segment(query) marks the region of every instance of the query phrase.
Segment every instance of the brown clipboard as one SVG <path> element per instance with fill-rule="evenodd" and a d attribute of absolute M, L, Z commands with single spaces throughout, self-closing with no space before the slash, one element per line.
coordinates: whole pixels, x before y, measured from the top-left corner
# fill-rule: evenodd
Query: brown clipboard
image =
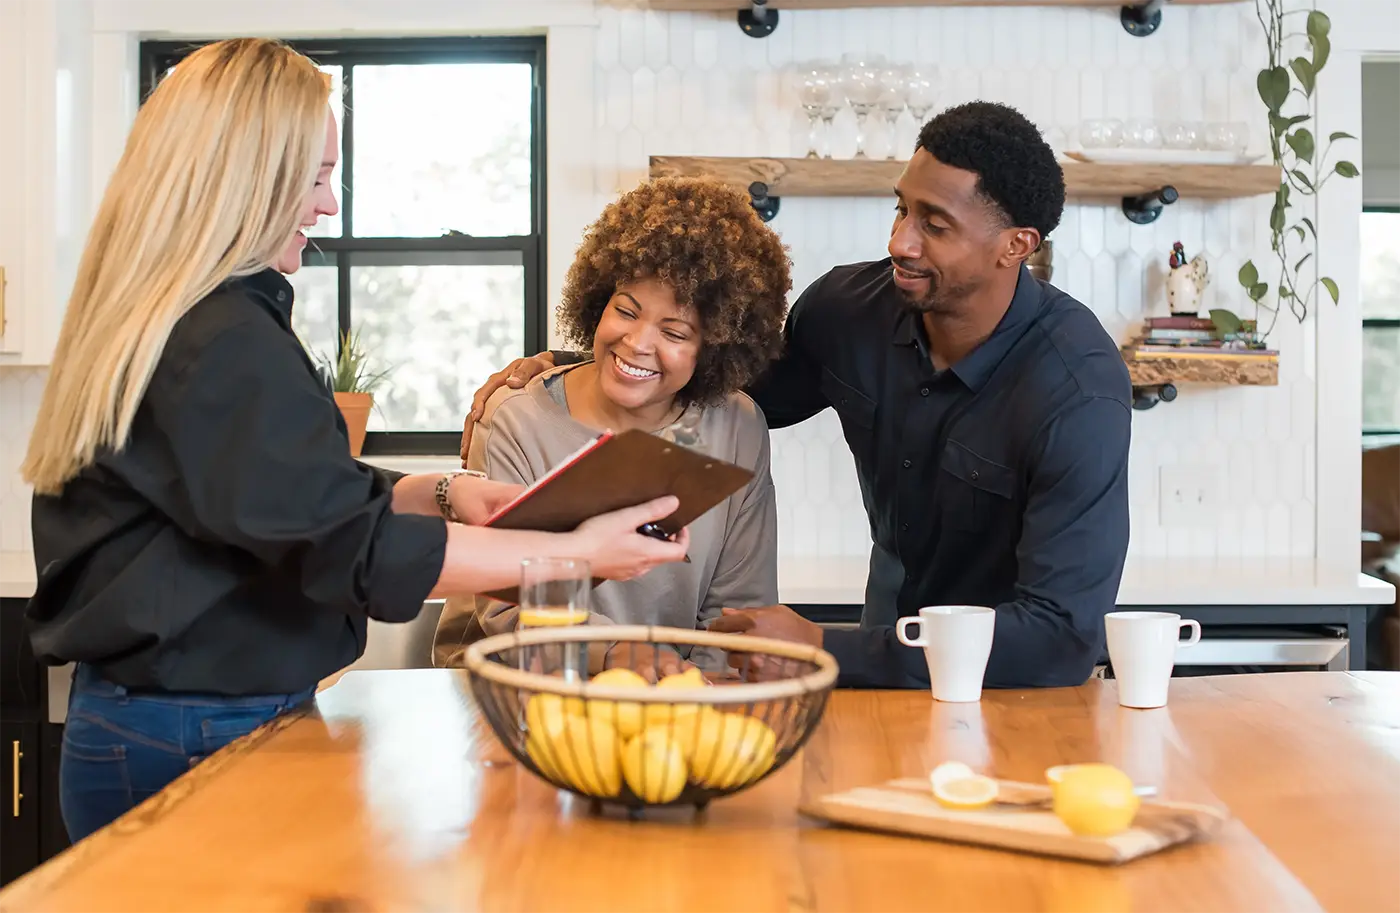
<path fill-rule="evenodd" d="M 681 502 L 674 513 L 656 524 L 671 537 L 748 484 L 755 477 L 753 471 L 636 429 L 617 434 L 605 433 L 565 461 L 482 524 L 491 528 L 567 533 L 595 516 L 671 495 Z M 514 587 L 487 595 L 509 602 L 518 601 L 518 590 Z"/>

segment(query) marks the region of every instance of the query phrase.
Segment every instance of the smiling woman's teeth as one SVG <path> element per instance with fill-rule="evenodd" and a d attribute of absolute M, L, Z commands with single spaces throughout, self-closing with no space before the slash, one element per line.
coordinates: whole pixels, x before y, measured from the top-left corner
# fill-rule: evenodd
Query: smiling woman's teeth
<path fill-rule="evenodd" d="M 656 376 L 659 372 L 638 368 L 631 365 L 614 355 L 614 360 L 618 368 L 625 374 L 632 377 L 643 379 Z"/>

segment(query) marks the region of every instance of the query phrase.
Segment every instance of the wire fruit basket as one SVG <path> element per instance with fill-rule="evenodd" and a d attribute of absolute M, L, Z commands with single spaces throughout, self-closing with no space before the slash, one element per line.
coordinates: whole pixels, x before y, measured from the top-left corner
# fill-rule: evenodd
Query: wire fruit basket
<path fill-rule="evenodd" d="M 745 790 L 782 768 L 804 744 L 820 722 L 839 669 L 833 656 L 818 648 L 769 639 L 666 627 L 584 625 L 523 630 L 489 637 L 470 645 L 463 656 L 473 695 L 497 738 L 524 767 L 552 785 L 603 805 L 622 805 L 634 818 L 644 808 L 691 805 L 702 811 L 711 800 Z M 657 662 L 661 651 L 687 647 L 693 660 L 704 656 L 717 668 L 731 668 L 730 677 L 709 685 L 697 670 L 662 677 Z M 603 655 L 610 647 L 611 668 L 603 670 Z M 654 685 L 637 672 L 651 672 Z"/>

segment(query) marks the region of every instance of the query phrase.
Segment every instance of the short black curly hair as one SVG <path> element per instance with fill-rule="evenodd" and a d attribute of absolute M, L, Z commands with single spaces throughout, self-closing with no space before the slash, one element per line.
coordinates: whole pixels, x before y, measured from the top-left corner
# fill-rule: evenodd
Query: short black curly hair
<path fill-rule="evenodd" d="M 702 343 L 693 377 L 678 395 L 682 403 L 716 404 L 756 379 L 780 351 L 787 294 L 791 287 L 789 256 L 778 235 L 762 222 L 745 193 L 710 178 L 656 178 L 643 183 L 609 204 L 587 231 L 566 277 L 557 314 L 561 331 L 572 343 L 589 348 L 609 301 L 621 285 L 655 278 L 671 287 L 680 306 L 692 308 L 699 319 Z"/>
<path fill-rule="evenodd" d="M 996 102 L 974 101 L 944 110 L 922 127 L 915 149 L 924 149 L 941 163 L 978 174 L 978 191 L 1001 211 L 1008 225 L 1035 228 L 1044 239 L 1060 222 L 1066 198 L 1063 170 L 1035 125 L 1013 108 Z"/>

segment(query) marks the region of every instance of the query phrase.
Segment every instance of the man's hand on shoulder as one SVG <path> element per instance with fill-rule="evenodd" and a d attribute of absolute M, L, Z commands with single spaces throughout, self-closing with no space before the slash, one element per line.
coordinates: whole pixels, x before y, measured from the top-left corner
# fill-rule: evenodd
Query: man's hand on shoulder
<path fill-rule="evenodd" d="M 459 454 L 464 468 L 466 468 L 471 438 L 475 425 L 483 415 L 485 406 L 490 397 L 503 385 L 518 390 L 536 376 L 555 367 L 553 354 L 547 351 L 531 357 L 516 359 L 502 370 L 491 375 L 474 396 L 471 410 L 465 419 Z"/>

